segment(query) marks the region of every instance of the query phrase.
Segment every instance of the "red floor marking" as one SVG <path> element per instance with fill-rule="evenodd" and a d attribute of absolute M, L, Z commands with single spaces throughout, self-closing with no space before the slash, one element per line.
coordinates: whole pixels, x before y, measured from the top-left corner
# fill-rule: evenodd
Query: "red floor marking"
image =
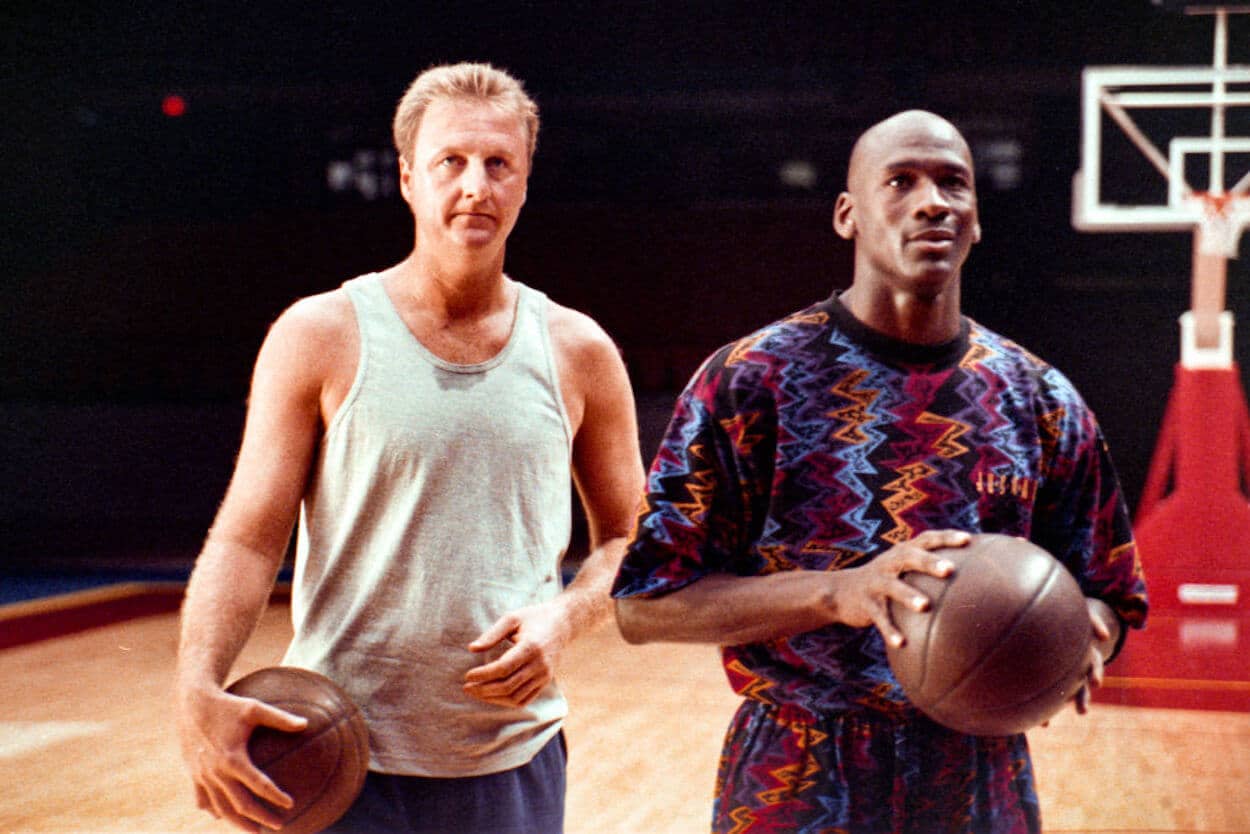
<path fill-rule="evenodd" d="M 80 592 L 33 602 L 0 607 L 0 650 L 16 646 L 59 637 L 126 620 L 178 611 L 185 589 L 178 583 L 125 583 L 106 588 Z M 289 590 L 280 585 L 274 592 L 274 599 L 289 598 Z"/>
<path fill-rule="evenodd" d="M 1103 688 L 1095 693 L 1095 701 L 1133 706 L 1250 712 L 1250 618 L 1231 610 L 1228 616 L 1212 615 L 1186 616 L 1171 612 L 1150 614 L 1146 629 L 1130 633 L 1120 656 L 1109 666 Z"/>
<path fill-rule="evenodd" d="M 128 583 L 116 587 L 115 593 L 109 593 L 109 589 L 96 589 L 9 607 L 8 614 L 0 608 L 0 649 L 63 636 L 114 622 L 178 610 L 184 589 L 179 585 L 165 587 L 157 584 Z"/>

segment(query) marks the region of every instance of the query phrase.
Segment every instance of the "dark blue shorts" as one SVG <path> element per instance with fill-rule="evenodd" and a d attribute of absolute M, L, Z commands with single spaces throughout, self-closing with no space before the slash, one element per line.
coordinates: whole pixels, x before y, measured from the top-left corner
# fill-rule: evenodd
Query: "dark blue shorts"
<path fill-rule="evenodd" d="M 511 770 L 475 777 L 453 778 L 432 778 L 394 775 L 369 772 L 360 797 L 342 818 L 322 834 L 562 834 L 565 798 L 566 749 L 562 731 L 527 764 Z"/>

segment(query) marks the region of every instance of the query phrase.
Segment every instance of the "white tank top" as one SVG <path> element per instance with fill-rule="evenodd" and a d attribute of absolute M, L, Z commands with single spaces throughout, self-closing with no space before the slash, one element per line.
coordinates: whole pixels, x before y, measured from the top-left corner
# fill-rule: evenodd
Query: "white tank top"
<path fill-rule="evenodd" d="M 571 534 L 571 431 L 559 387 L 547 323 L 547 296 L 520 284 L 512 331 L 504 348 L 490 360 L 469 366 L 449 363 L 432 354 L 413 336 L 386 294 L 379 274 L 369 274 L 344 283 L 360 328 L 360 358 L 354 382 L 319 447 L 302 507 L 292 599 L 294 637 L 283 662 L 323 673 L 344 687 L 363 711 L 370 727 L 371 767 L 381 772 L 440 777 L 480 775 L 523 765 L 557 733 L 568 707 L 554 683 L 523 710 L 494 706 L 466 697 L 461 688 L 465 672 L 501 654 L 475 655 L 465 647 L 506 612 L 554 597 L 561 590 L 560 565 Z"/>

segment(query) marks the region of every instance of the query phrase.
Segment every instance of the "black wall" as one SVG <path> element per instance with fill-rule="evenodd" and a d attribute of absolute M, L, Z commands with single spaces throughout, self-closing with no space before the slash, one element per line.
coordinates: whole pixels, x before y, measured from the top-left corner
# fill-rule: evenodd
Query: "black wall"
<path fill-rule="evenodd" d="M 392 106 L 414 73 L 432 62 L 469 58 L 495 61 L 524 78 L 543 109 L 544 124 L 527 206 L 510 245 L 508 271 L 598 319 L 619 342 L 646 408 L 645 454 L 669 399 L 708 350 L 847 284 L 850 252 L 828 223 L 851 141 L 869 123 L 902 107 L 926 106 L 961 126 L 976 153 L 985 238 L 965 268 L 966 311 L 985 324 L 1014 337 L 1070 374 L 1101 417 L 1131 500 L 1140 492 L 1178 354 L 1177 316 L 1187 307 L 1191 240 L 1184 234 L 1091 235 L 1071 230 L 1070 179 L 1079 164 L 1079 70 L 1090 64 L 1210 63 L 1211 22 L 1158 11 L 1142 3 L 953 3 L 921 3 L 719 4 L 361 4 L 323 7 L 217 3 L 212 12 L 171 4 L 16 5 L 6 11 L 8 120 L 2 129 L 6 224 L 0 236 L 0 494 L 0 558 L 26 564 L 120 556 L 184 559 L 193 552 L 225 486 L 238 438 L 251 363 L 269 322 L 290 301 L 403 258 L 411 239 L 409 217 L 394 191 L 388 132 Z M 1247 318 L 1246 265 L 1230 263 L 1229 309 Z M 375 190 L 330 187 L 326 170 L 341 162 Z M 1247 15 L 1233 20 L 1231 59 L 1245 61 L 1250 32 Z M 782 164 L 806 161 L 811 180 L 795 185 L 778 178 Z M 175 120 L 160 113 L 161 97 L 182 94 L 188 112 Z"/>

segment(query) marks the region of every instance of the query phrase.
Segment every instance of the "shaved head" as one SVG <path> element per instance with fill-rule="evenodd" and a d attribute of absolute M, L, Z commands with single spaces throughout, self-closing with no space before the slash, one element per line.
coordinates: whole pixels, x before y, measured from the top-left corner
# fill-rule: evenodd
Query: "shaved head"
<path fill-rule="evenodd" d="M 854 144 L 850 157 L 847 176 L 847 188 L 852 191 L 856 190 L 857 181 L 883 151 L 894 150 L 914 142 L 916 137 L 934 138 L 954 146 L 963 157 L 968 166 L 972 166 L 971 153 L 966 141 L 954 125 L 942 117 L 924 110 L 908 110 L 896 114 L 874 125 L 865 131 Z"/>

